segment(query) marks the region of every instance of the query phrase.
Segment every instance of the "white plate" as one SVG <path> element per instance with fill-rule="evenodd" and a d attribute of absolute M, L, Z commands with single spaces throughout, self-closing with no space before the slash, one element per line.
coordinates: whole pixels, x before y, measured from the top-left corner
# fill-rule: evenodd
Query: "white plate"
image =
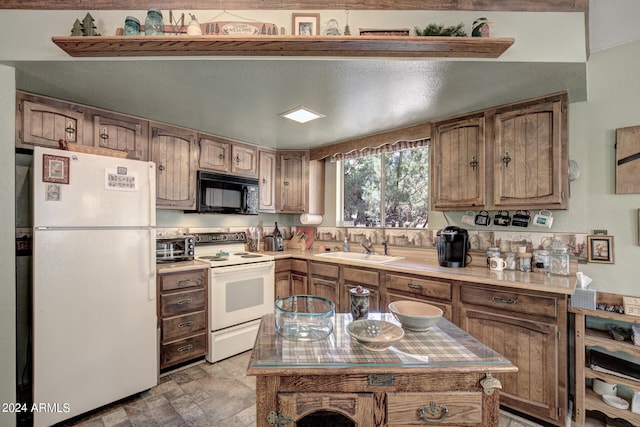
<path fill-rule="evenodd" d="M 616 396 L 610 395 L 603 395 L 602 397 L 604 401 L 604 402 L 613 407 L 620 409 L 627 409 L 629 408 L 629 404 L 627 401 Z"/>

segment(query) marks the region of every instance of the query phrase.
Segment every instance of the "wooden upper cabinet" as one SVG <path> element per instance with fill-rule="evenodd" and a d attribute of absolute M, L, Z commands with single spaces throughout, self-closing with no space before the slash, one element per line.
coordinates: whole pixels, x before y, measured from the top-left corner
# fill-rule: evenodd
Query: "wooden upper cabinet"
<path fill-rule="evenodd" d="M 485 205 L 485 121 L 484 114 L 450 120 L 434 124 L 433 128 L 432 198 L 433 209 L 450 209 L 462 207 L 479 207 Z"/>
<path fill-rule="evenodd" d="M 563 94 L 534 100 L 530 102 L 496 109 L 494 119 L 494 206 L 501 208 L 526 208 L 531 207 L 549 209 L 567 209 L 568 202 L 567 95 Z"/>
<path fill-rule="evenodd" d="M 17 112 L 16 119 L 16 146 L 20 148 L 27 148 L 31 149 L 35 146 L 41 146 L 59 148 L 59 140 L 63 139 L 71 143 L 83 144 L 84 108 L 80 106 L 44 97 L 18 92 L 16 99 L 17 103 L 16 108 Z"/>
<path fill-rule="evenodd" d="M 256 146 L 233 143 L 231 149 L 231 174 L 240 175 L 254 178 L 258 178 L 258 150 Z"/>
<path fill-rule="evenodd" d="M 105 111 L 93 110 L 91 113 L 93 117 L 93 146 L 129 152 L 128 158 L 139 160 L 148 160 L 149 144 L 149 121 L 117 114 L 113 114 Z"/>
<path fill-rule="evenodd" d="M 196 141 L 197 135 L 195 131 L 152 122 L 150 126 L 151 138 L 151 160 L 156 163 L 156 183 L 157 187 L 156 202 L 157 208 L 190 210 L 195 208 L 196 199 L 195 178 L 197 152 Z"/>
<path fill-rule="evenodd" d="M 231 143 L 228 141 L 212 135 L 205 135 L 201 134 L 199 142 L 199 168 L 224 173 L 230 173 Z"/>
<path fill-rule="evenodd" d="M 269 151 L 259 150 L 259 198 L 260 196 L 259 208 L 260 212 L 276 212 L 276 153 Z"/>
<path fill-rule="evenodd" d="M 277 180 L 278 184 L 277 201 L 277 211 L 281 213 L 304 213 L 306 209 L 308 182 L 308 151 L 279 151 L 277 163 Z"/>

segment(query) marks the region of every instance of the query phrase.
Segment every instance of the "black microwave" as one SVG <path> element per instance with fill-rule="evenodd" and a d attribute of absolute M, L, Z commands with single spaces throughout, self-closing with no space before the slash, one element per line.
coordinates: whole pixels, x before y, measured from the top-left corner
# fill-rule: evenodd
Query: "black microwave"
<path fill-rule="evenodd" d="M 197 182 L 197 203 L 196 212 L 203 213 L 237 214 L 246 215 L 258 215 L 259 211 L 259 190 L 258 179 L 234 176 L 214 173 L 203 171 L 198 171 Z"/>

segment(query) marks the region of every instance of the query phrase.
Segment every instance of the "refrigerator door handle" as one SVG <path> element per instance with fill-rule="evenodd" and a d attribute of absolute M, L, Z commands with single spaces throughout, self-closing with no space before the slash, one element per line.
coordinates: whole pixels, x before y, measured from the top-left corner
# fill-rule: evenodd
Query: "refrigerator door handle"
<path fill-rule="evenodd" d="M 154 255 L 156 248 L 156 232 L 154 228 L 149 228 L 148 232 L 149 234 L 149 249 L 150 253 L 149 260 L 150 264 L 149 268 L 148 289 L 148 297 L 149 301 L 155 300 L 156 286 L 156 259 Z"/>

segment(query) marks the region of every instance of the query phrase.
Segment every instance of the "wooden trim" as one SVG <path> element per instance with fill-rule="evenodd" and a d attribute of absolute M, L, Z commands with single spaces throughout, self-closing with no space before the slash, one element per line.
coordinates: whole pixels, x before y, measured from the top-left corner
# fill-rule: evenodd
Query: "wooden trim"
<path fill-rule="evenodd" d="M 448 57 L 497 58 L 515 42 L 513 38 L 446 37 L 366 36 L 343 37 L 333 36 L 265 36 L 243 37 L 217 36 L 103 36 L 73 37 L 52 37 L 52 41 L 72 57 L 135 57 L 158 56 L 284 56 L 377 57 Z"/>
<path fill-rule="evenodd" d="M 282 2 L 278 0 L 194 0 L 186 1 L 158 0 L 130 0 L 126 2 L 115 0 L 93 0 L 89 2 L 77 0 L 5 0 L 2 5 L 3 9 L 66 10 L 145 10 L 151 8 L 163 9 L 222 10 L 339 10 L 347 9 L 354 10 L 429 10 L 502 11 L 543 12 L 586 12 L 588 8 L 588 0 L 365 0 L 346 0 L 342 1 L 328 0 L 302 0 L 295 2 Z"/>
<path fill-rule="evenodd" d="M 419 125 L 355 139 L 321 147 L 315 148 L 310 150 L 310 160 L 320 160 L 338 153 L 347 153 L 365 148 L 376 148 L 385 144 L 405 140 L 409 141 L 424 138 L 431 138 L 431 122 Z"/>

